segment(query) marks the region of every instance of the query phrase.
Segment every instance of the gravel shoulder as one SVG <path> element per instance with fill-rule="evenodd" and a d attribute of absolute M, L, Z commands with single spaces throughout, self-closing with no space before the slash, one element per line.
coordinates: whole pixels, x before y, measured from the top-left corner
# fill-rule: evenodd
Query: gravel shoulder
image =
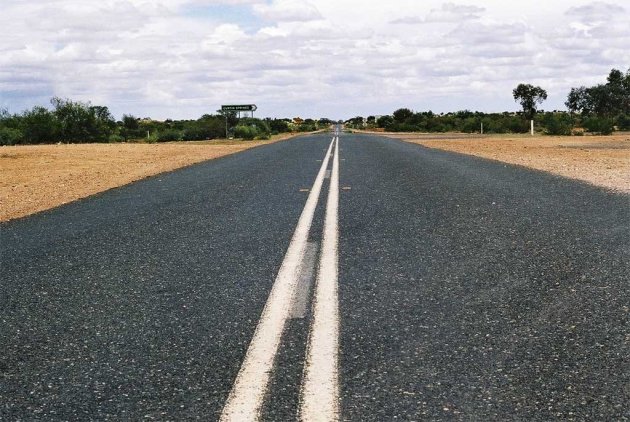
<path fill-rule="evenodd" d="M 380 133 L 383 135 L 432 148 L 456 152 L 523 166 L 587 182 L 594 185 L 621 192 L 630 192 L 630 134 L 621 134 L 609 136 L 574 136 L 564 137 L 517 135 L 497 135 L 487 136 L 460 134 L 440 134 Z"/>
<path fill-rule="evenodd" d="M 0 222 L 22 217 L 155 175 L 211 159 L 222 157 L 256 147 L 292 138 L 296 135 L 283 134 L 266 141 L 251 141 L 229 140 L 169 143 L 157 144 L 68 144 L 11 146 L 0 147 Z"/>

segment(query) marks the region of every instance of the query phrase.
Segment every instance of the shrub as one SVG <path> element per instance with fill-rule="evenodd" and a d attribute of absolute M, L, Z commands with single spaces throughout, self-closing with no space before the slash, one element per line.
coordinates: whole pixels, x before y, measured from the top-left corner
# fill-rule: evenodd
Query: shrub
<path fill-rule="evenodd" d="M 544 132 L 549 135 L 558 135 L 567 136 L 572 134 L 573 124 L 571 116 L 567 114 L 546 113 L 542 119 L 542 124 L 544 128 Z"/>
<path fill-rule="evenodd" d="M 376 121 L 377 127 L 382 128 L 389 129 L 392 125 L 394 121 L 393 117 L 388 115 L 386 115 L 379 117 Z"/>
<path fill-rule="evenodd" d="M 0 127 L 0 145 L 14 145 L 20 143 L 23 137 L 23 135 L 21 131 L 17 129 L 10 128 L 4 127 Z"/>
<path fill-rule="evenodd" d="M 468 117 L 463 120 L 462 123 L 461 127 L 461 131 L 467 133 L 472 133 L 479 132 L 481 129 L 480 120 L 474 117 Z"/>
<path fill-rule="evenodd" d="M 36 106 L 32 110 L 24 112 L 20 121 L 20 127 L 24 136 L 25 143 L 33 143 L 31 144 L 53 142 L 64 139 L 61 138 L 61 125 L 55 115 L 44 107 Z"/>
<path fill-rule="evenodd" d="M 268 121 L 269 126 L 272 133 L 276 134 L 290 131 L 289 125 L 287 121 L 282 119 L 274 119 Z"/>
<path fill-rule="evenodd" d="M 113 134 L 109 136 L 108 141 L 110 143 L 116 143 L 125 141 L 125 138 L 122 136 L 117 134 Z"/>
<path fill-rule="evenodd" d="M 251 126 L 239 125 L 234 129 L 234 136 L 238 138 L 241 138 L 245 140 L 253 140 L 257 135 L 258 137 L 258 132 L 256 128 L 256 127 Z"/>
<path fill-rule="evenodd" d="M 630 130 L 630 115 L 624 114 L 620 114 L 616 119 L 616 124 L 619 130 Z"/>
<path fill-rule="evenodd" d="M 182 140 L 183 136 L 182 132 L 179 131 L 174 129 L 167 129 L 162 131 L 158 134 L 157 141 L 159 142 L 178 141 Z"/>
<path fill-rule="evenodd" d="M 607 118 L 603 117 L 597 117 L 593 116 L 588 118 L 583 121 L 583 125 L 589 132 L 596 133 L 603 135 L 608 135 L 612 133 L 614 129 L 612 119 Z"/>
<path fill-rule="evenodd" d="M 210 137 L 209 132 L 202 127 L 198 126 L 192 126 L 185 128 L 183 132 L 182 139 L 185 141 L 202 140 Z"/>

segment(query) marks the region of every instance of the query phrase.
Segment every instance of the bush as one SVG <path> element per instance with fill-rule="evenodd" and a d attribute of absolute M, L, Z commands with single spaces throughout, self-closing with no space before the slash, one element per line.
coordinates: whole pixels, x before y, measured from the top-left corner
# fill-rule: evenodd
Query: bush
<path fill-rule="evenodd" d="M 388 129 L 390 128 L 394 121 L 393 117 L 388 115 L 386 115 L 379 117 L 376 121 L 377 127 L 381 128 Z"/>
<path fill-rule="evenodd" d="M 268 124 L 272 133 L 276 134 L 286 132 L 290 132 L 290 129 L 289 124 L 286 120 L 280 119 L 274 119 L 272 120 L 268 120 Z"/>
<path fill-rule="evenodd" d="M 237 138 L 241 138 L 245 140 L 253 140 L 258 134 L 256 127 L 252 126 L 238 125 L 234 130 L 234 136 Z"/>
<path fill-rule="evenodd" d="M 564 114 L 546 113 L 542 119 L 542 125 L 544 128 L 544 132 L 548 135 L 559 135 L 566 136 L 571 135 L 573 127 L 572 119 L 570 115 Z"/>
<path fill-rule="evenodd" d="M 61 136 L 61 126 L 55 114 L 43 107 L 37 106 L 31 110 L 24 112 L 20 120 L 20 127 L 24 136 L 25 143 L 37 144 L 38 143 L 49 143 L 64 140 Z"/>
<path fill-rule="evenodd" d="M 108 141 L 110 143 L 116 143 L 125 141 L 125 138 L 122 136 L 117 134 L 113 134 L 109 136 Z"/>
<path fill-rule="evenodd" d="M 603 135 L 607 135 L 612 134 L 614 128 L 612 119 L 607 118 L 603 117 L 589 117 L 583 121 L 583 125 L 587 131 Z"/>
<path fill-rule="evenodd" d="M 480 120 L 474 117 L 468 117 L 463 120 L 462 123 L 461 127 L 461 131 L 467 133 L 471 133 L 480 132 L 481 129 Z"/>
<path fill-rule="evenodd" d="M 202 127 L 198 126 L 191 126 L 186 128 L 183 132 L 182 139 L 185 141 L 202 140 L 210 137 L 207 130 Z"/>
<path fill-rule="evenodd" d="M 10 128 L 4 127 L 0 127 L 0 145 L 14 145 L 20 143 L 23 137 L 23 135 L 21 131 L 17 129 Z"/>
<path fill-rule="evenodd" d="M 183 139 L 183 135 L 180 131 L 173 129 L 167 129 L 162 131 L 158 134 L 157 141 L 160 142 L 179 141 Z"/>
<path fill-rule="evenodd" d="M 304 123 L 300 125 L 299 125 L 297 129 L 298 132 L 313 132 L 317 130 L 317 128 L 315 124 L 310 124 Z"/>
<path fill-rule="evenodd" d="M 630 130 L 630 115 L 624 114 L 620 114 L 616 119 L 616 124 L 619 130 Z"/>
<path fill-rule="evenodd" d="M 55 107 L 53 113 L 59 125 L 59 138 L 64 141 L 81 143 L 86 142 L 100 142 L 107 141 L 109 137 L 115 130 L 116 123 L 108 108 L 103 106 L 94 106 L 89 103 L 75 102 L 68 99 L 55 98 L 51 99 L 51 104 Z"/>

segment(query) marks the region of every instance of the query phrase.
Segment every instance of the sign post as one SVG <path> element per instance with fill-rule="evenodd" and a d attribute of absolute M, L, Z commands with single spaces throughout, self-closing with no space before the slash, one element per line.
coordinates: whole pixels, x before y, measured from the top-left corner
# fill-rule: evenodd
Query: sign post
<path fill-rule="evenodd" d="M 257 106 L 253 104 L 248 104 L 250 105 L 222 105 L 221 108 L 222 111 L 252 111 L 252 112 L 257 110 Z"/>
<path fill-rule="evenodd" d="M 225 115 L 226 121 L 226 140 L 228 137 L 228 115 L 231 113 L 238 113 L 238 117 L 240 118 L 240 112 L 242 111 L 251 112 L 251 116 L 253 117 L 253 113 L 257 110 L 257 106 L 254 104 L 236 105 L 222 105 L 220 111 Z"/>

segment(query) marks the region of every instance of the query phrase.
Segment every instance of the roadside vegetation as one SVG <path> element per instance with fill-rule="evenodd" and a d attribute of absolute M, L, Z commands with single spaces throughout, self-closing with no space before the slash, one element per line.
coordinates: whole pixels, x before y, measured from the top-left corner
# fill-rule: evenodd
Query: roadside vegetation
<path fill-rule="evenodd" d="M 55 97 L 50 100 L 51 107 L 36 106 L 21 113 L 13 114 L 0 108 L 0 145 L 64 143 L 125 142 L 167 142 L 234 138 L 246 140 L 264 140 L 273 135 L 289 132 L 309 132 L 326 128 L 333 123 L 330 119 L 278 119 L 238 118 L 235 113 L 206 114 L 195 120 L 170 120 L 160 121 L 128 115 L 117 121 L 107 107 Z M 380 130 L 395 132 L 451 132 L 478 133 L 482 131 L 487 134 L 526 133 L 530 130 L 530 120 L 534 121 L 537 131 L 542 134 L 555 135 L 580 135 L 586 132 L 596 134 L 612 134 L 615 130 L 624 131 L 630 130 L 630 69 L 625 73 L 613 68 L 604 83 L 593 86 L 572 88 L 565 103 L 568 111 L 550 111 L 538 110 L 538 106 L 548 97 L 544 88 L 527 84 L 519 84 L 512 92 L 513 98 L 521 104 L 522 112 L 485 113 L 467 110 L 437 114 L 430 111 L 415 112 L 408 108 L 401 108 L 386 116 L 358 116 L 344 122 L 348 128 Z"/>
<path fill-rule="evenodd" d="M 534 119 L 535 126 L 540 133 L 551 135 L 580 135 L 586 132 L 597 134 L 611 134 L 614 130 L 625 131 L 630 130 L 630 69 L 625 73 L 613 68 L 605 83 L 590 87 L 572 88 L 565 104 L 569 111 L 545 111 L 536 109 L 547 97 L 546 91 L 540 87 L 520 83 L 512 92 L 514 99 L 520 103 L 523 109 L 519 112 L 485 113 L 466 110 L 449 113 L 436 114 L 431 111 L 415 112 L 408 108 L 400 108 L 389 115 L 381 116 L 355 117 L 345 121 L 347 128 L 381 130 L 393 132 L 427 132 L 431 133 L 448 132 L 479 133 L 483 125 L 483 132 L 487 134 L 518 133 L 527 133 L 530 129 L 529 119 Z"/>
<path fill-rule="evenodd" d="M 125 114 L 118 122 L 106 107 L 54 97 L 50 102 L 51 108 L 37 106 L 18 114 L 11 114 L 0 108 L 0 145 L 67 143 L 141 142 L 161 142 L 206 140 L 226 138 L 226 120 L 227 122 L 227 137 L 248 140 L 267 140 L 273 135 L 291 132 L 309 132 L 328 127 L 332 122 L 328 119 L 317 120 L 296 118 L 292 119 L 278 119 L 238 118 L 235 113 L 223 114 L 206 114 L 195 120 L 171 120 L 159 121 Z"/>

